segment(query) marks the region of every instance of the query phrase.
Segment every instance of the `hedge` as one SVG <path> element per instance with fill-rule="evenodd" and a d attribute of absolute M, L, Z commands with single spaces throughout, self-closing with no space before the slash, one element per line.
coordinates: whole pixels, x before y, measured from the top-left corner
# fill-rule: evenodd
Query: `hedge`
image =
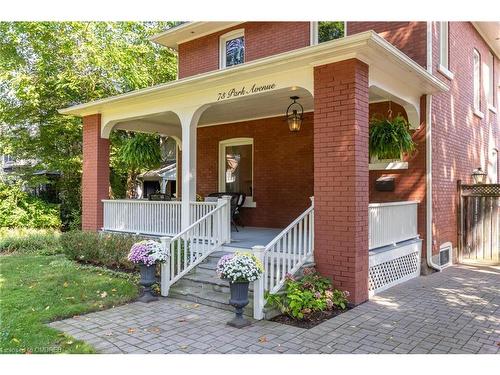
<path fill-rule="evenodd" d="M 133 235 L 103 233 L 76 231 L 70 231 L 62 234 L 60 240 L 63 252 L 71 259 L 85 263 L 104 266 L 110 268 L 125 270 L 133 270 L 137 267 L 126 259 L 132 245 L 136 242 L 143 240 L 144 237 Z"/>

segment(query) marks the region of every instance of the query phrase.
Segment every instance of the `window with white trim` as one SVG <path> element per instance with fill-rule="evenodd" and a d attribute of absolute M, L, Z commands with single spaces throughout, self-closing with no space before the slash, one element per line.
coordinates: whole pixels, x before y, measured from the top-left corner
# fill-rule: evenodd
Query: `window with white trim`
<path fill-rule="evenodd" d="M 312 21 L 311 24 L 311 31 L 310 29 L 311 37 L 311 45 L 314 45 L 336 39 L 343 38 L 346 34 L 346 21 Z"/>
<path fill-rule="evenodd" d="M 440 65 L 447 70 L 449 70 L 449 22 L 440 22 L 440 30 L 439 34 L 440 44 Z"/>
<path fill-rule="evenodd" d="M 224 68 L 234 66 L 245 62 L 245 44 L 244 29 L 238 29 L 225 34 L 220 37 L 220 69 Z"/>
<path fill-rule="evenodd" d="M 483 69 L 484 81 L 483 83 L 487 100 L 488 108 L 493 109 L 495 108 L 494 101 L 494 59 L 493 55 L 490 51 L 488 54 L 488 60 Z"/>
<path fill-rule="evenodd" d="M 449 79 L 451 80 L 454 78 L 454 74 L 450 70 L 450 64 L 449 57 L 450 59 L 449 44 L 449 22 L 439 22 L 439 63 L 437 67 L 437 70 Z"/>
<path fill-rule="evenodd" d="M 495 148 L 491 150 L 491 151 L 488 164 L 488 172 L 487 170 L 488 175 L 489 183 L 494 184 L 495 184 L 499 183 L 498 179 L 499 159 L 498 149 Z"/>
<path fill-rule="evenodd" d="M 473 93 L 473 101 L 474 110 L 476 114 L 482 114 L 480 109 L 481 105 L 481 57 L 478 51 L 474 48 L 473 55 L 473 88 L 474 92 Z"/>
<path fill-rule="evenodd" d="M 253 205 L 253 138 L 235 138 L 222 141 L 219 144 L 219 191 L 223 192 L 240 193 L 246 193 L 246 198 L 245 206 Z"/>

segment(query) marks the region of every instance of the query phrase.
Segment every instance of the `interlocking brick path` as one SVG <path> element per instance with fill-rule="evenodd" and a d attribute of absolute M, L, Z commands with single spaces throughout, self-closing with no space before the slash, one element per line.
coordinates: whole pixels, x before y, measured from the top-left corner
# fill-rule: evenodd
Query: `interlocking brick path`
<path fill-rule="evenodd" d="M 134 303 L 78 317 L 50 323 L 51 326 L 89 343 L 102 353 L 500 353 L 500 267 L 470 266 L 460 265 L 432 275 L 415 279 L 383 292 L 366 303 L 308 330 L 292 327 L 269 321 L 254 322 L 252 326 L 240 330 L 229 327 L 224 323 L 232 317 L 232 313 L 205 306 L 168 298 L 150 304 Z"/>

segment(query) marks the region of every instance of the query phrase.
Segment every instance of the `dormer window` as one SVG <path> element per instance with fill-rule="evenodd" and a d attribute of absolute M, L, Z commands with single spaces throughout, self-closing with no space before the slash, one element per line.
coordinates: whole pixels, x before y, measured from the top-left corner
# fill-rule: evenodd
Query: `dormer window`
<path fill-rule="evenodd" d="M 243 28 L 238 30 L 235 30 L 225 34 L 220 37 L 220 69 L 224 68 L 234 66 L 245 62 L 245 43 L 244 32 Z"/>

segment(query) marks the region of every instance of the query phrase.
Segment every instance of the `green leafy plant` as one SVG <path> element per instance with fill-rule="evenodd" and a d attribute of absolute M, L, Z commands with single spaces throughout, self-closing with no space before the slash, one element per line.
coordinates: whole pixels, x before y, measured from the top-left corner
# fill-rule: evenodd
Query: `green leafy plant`
<path fill-rule="evenodd" d="M 21 184 L 17 183 L 11 184 L 0 182 L 0 228 L 59 228 L 61 223 L 58 205 L 46 203 L 40 199 L 30 195 L 21 189 Z"/>
<path fill-rule="evenodd" d="M 102 233 L 75 231 L 70 231 L 62 234 L 60 241 L 63 251 L 69 259 L 75 260 L 84 263 L 105 266 L 111 268 L 125 270 L 135 270 L 135 265 L 128 260 L 127 256 L 133 244 L 145 238 L 140 236 L 119 234 Z"/>
<path fill-rule="evenodd" d="M 284 314 L 296 319 L 301 320 L 307 319 L 311 314 L 327 310 L 333 310 L 334 308 L 345 309 L 348 304 L 347 296 L 348 292 L 341 291 L 334 288 L 330 280 L 318 274 L 312 267 L 304 271 L 304 276 L 296 280 L 291 276 L 287 276 L 285 283 L 285 289 L 283 293 L 273 294 L 266 294 L 267 304 L 278 309 Z"/>
<path fill-rule="evenodd" d="M 373 117 L 370 122 L 369 135 L 369 152 L 371 157 L 376 157 L 379 159 L 399 159 L 402 153 L 411 154 L 415 149 L 416 145 L 412 138 L 410 131 L 410 125 L 403 116 L 399 115 L 394 118 Z"/>
<path fill-rule="evenodd" d="M 4 228 L 0 230 L 0 253 L 12 253 L 29 254 L 50 255 L 60 253 L 62 250 L 59 241 L 60 231 L 49 229 L 30 229 L 22 228 L 10 229 Z"/>

